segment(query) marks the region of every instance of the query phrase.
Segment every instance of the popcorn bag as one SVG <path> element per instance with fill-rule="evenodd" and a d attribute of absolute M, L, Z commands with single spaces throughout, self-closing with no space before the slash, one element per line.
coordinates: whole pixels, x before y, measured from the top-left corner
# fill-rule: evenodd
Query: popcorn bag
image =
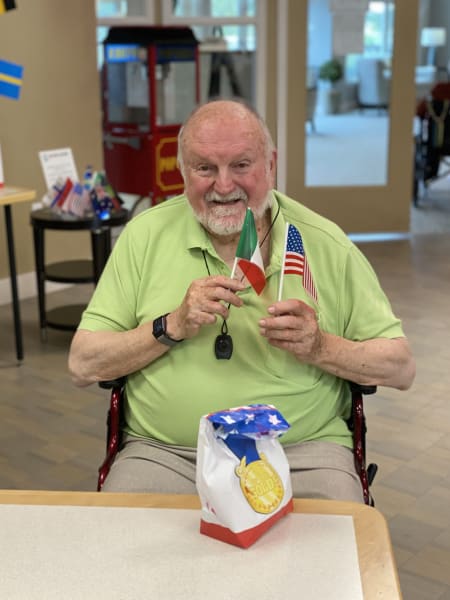
<path fill-rule="evenodd" d="M 289 466 L 283 449 L 278 439 L 290 426 L 274 406 L 268 405 L 251 405 L 226 410 L 203 416 L 200 421 L 197 451 L 196 483 L 202 506 L 200 532 L 228 543 L 246 548 L 250 546 L 279 519 L 293 510 L 292 491 Z"/>

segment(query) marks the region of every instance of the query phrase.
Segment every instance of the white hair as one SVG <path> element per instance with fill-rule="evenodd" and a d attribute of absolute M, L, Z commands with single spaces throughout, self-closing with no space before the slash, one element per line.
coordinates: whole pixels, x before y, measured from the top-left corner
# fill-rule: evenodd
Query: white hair
<path fill-rule="evenodd" d="M 237 99 L 225 100 L 218 98 L 200 105 L 193 110 L 180 129 L 178 136 L 177 161 L 181 173 L 184 180 L 185 176 L 185 166 L 183 156 L 183 146 L 185 142 L 185 131 L 191 120 L 196 117 L 199 112 L 206 106 L 212 105 L 218 102 L 225 102 L 234 103 L 246 109 L 249 114 L 254 116 L 258 123 L 263 137 L 267 173 L 270 169 L 270 163 L 275 146 L 269 130 L 265 122 L 256 110 L 241 99 Z"/>

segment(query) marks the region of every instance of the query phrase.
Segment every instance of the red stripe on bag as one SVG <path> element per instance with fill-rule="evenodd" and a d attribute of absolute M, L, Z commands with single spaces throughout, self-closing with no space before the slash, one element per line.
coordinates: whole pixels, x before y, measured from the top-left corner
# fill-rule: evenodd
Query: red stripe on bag
<path fill-rule="evenodd" d="M 223 526 L 205 521 L 201 518 L 200 527 L 200 533 L 215 538 L 224 542 L 244 548 L 248 548 L 272 526 L 277 521 L 282 517 L 293 511 L 293 499 L 291 498 L 289 502 L 275 514 L 257 526 L 240 532 L 234 532 Z"/>

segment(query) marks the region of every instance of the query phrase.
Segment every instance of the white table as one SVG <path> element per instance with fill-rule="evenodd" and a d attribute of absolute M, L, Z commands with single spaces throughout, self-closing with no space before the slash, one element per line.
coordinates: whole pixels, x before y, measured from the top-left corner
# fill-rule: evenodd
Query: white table
<path fill-rule="evenodd" d="M 281 520 L 252 546 L 247 551 L 199 534 L 199 501 L 196 496 L 67 492 L 0 491 L 0 552 L 0 588 L 2 597 L 52 600 L 58 598 L 134 599 L 147 597 L 162 600 L 185 600 L 210 597 L 219 600 L 230 598 L 268 600 L 279 597 L 286 598 L 342 600 L 386 598 L 399 599 L 401 595 L 386 522 L 377 510 L 362 504 L 317 500 L 294 500 L 295 512 Z"/>

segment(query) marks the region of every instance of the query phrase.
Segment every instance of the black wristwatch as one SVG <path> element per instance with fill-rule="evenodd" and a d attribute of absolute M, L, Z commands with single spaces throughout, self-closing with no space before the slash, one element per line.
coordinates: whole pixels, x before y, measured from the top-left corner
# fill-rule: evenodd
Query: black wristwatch
<path fill-rule="evenodd" d="M 169 313 L 164 314 L 153 320 L 153 337 L 161 343 L 168 346 L 172 347 L 183 341 L 184 339 L 176 340 L 168 336 L 166 329 L 166 318 Z"/>

